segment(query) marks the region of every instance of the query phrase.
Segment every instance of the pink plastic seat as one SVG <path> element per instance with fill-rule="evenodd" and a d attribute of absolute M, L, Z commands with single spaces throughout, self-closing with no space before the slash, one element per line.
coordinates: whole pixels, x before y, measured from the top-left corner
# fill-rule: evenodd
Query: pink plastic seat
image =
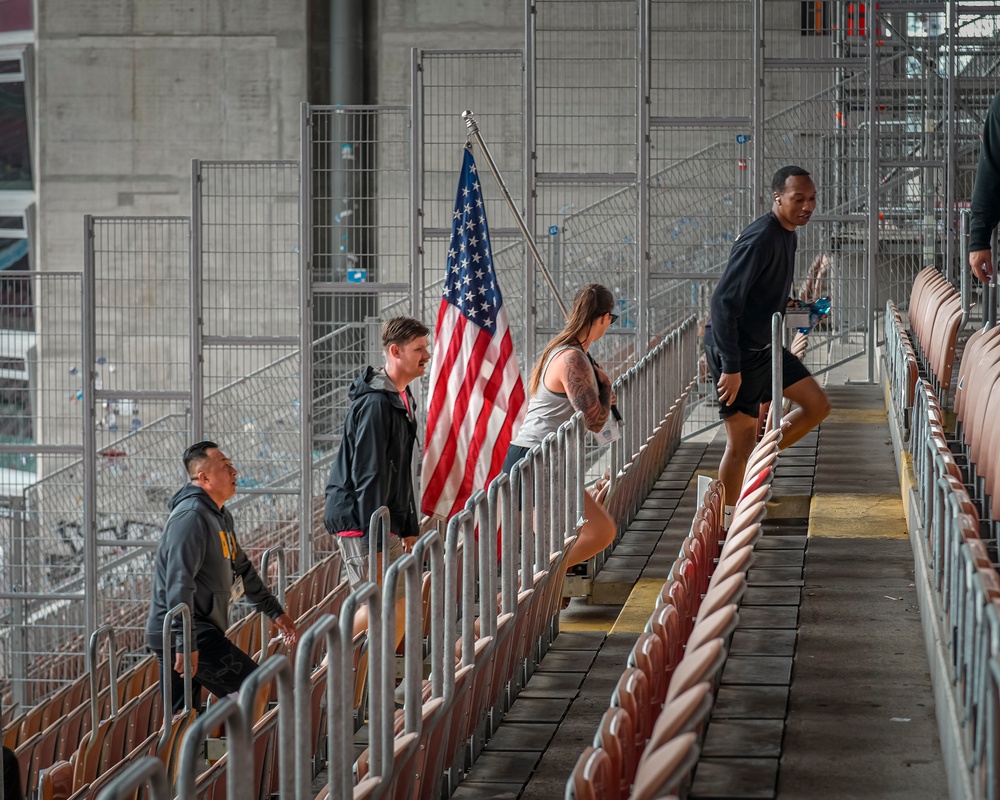
<path fill-rule="evenodd" d="M 704 598 L 695 624 L 726 605 L 739 602 L 745 592 L 747 584 L 745 574 L 737 573 L 722 581 L 715 586 L 711 587 Z"/>
<path fill-rule="evenodd" d="M 727 653 L 722 639 L 715 639 L 707 642 L 693 651 L 688 651 L 674 672 L 669 685 L 666 700 L 670 702 L 688 689 L 698 683 L 707 682 L 714 686 L 724 663 Z"/>
<path fill-rule="evenodd" d="M 738 608 L 736 604 L 728 604 L 703 619 L 694 627 L 687 643 L 687 649 L 693 651 L 709 640 L 720 638 L 727 642 L 734 631 L 739 619 Z"/>
<path fill-rule="evenodd" d="M 676 737 L 657 749 L 637 772 L 636 779 L 632 794 L 632 800 L 652 800 L 668 793 L 677 793 L 687 781 L 691 771 L 697 763 L 699 751 L 696 734 L 688 732 Z"/>
<path fill-rule="evenodd" d="M 655 754 L 656 750 L 678 735 L 688 732 L 692 732 L 700 736 L 704 724 L 707 719 L 713 704 L 712 688 L 709 682 L 701 682 L 693 686 L 665 705 L 661 714 L 656 723 L 644 754 L 639 763 L 641 765 Z"/>
<path fill-rule="evenodd" d="M 730 577 L 738 573 L 746 574 L 754 560 L 754 550 L 750 544 L 742 548 L 731 551 L 721 559 L 714 572 L 708 587 L 708 591 L 717 586 Z"/>

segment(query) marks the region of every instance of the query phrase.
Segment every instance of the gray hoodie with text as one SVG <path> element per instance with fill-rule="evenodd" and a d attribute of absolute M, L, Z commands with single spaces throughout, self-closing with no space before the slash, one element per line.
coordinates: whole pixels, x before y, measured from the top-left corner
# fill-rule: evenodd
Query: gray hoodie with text
<path fill-rule="evenodd" d="M 235 537 L 233 518 L 225 507 L 220 509 L 201 487 L 190 484 L 181 488 L 169 501 L 170 515 L 164 528 L 156 555 L 153 589 L 146 629 L 149 648 L 163 651 L 162 625 L 167 612 L 179 603 L 185 603 L 191 608 L 196 650 L 198 634 L 215 628 L 223 634 L 229 625 L 230 597 L 235 576 L 242 577 L 245 594 L 261 612 L 275 619 L 283 613 L 282 607 L 267 589 Z M 182 622 L 179 615 L 172 626 L 176 650 L 181 650 Z"/>

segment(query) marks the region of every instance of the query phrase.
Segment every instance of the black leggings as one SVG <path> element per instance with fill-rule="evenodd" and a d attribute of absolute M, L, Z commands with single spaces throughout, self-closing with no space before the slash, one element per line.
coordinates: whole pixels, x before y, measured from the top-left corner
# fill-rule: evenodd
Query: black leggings
<path fill-rule="evenodd" d="M 197 633 L 198 665 L 192 681 L 192 704 L 195 709 L 201 708 L 201 687 L 207 688 L 214 696 L 221 698 L 238 691 L 245 680 L 259 666 L 252 658 L 227 639 L 222 632 L 214 628 Z M 174 654 L 172 649 L 169 658 L 169 671 L 172 687 L 172 703 L 174 712 L 182 710 L 184 705 L 184 684 L 183 675 L 173 670 Z M 160 680 L 162 689 L 164 677 L 164 660 L 162 651 L 154 651 L 160 663 Z"/>
<path fill-rule="evenodd" d="M 5 800 L 23 800 L 22 785 L 18 760 L 13 751 L 6 747 L 3 747 L 3 774 L 4 796 Z"/>

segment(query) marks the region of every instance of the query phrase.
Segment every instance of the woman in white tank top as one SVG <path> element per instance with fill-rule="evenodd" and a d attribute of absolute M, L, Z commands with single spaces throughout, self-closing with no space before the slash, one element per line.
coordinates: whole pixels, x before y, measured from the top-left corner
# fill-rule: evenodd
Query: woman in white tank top
<path fill-rule="evenodd" d="M 535 365 L 529 380 L 530 403 L 525 419 L 507 454 L 503 469 L 507 471 L 550 432 L 554 432 L 578 410 L 582 413 L 586 427 L 593 432 L 600 431 L 606 424 L 614 399 L 609 376 L 589 359 L 588 350 L 617 318 L 613 311 L 616 303 L 610 290 L 600 284 L 590 284 L 581 288 L 575 296 L 572 311 L 562 331 L 549 342 Z M 568 555 L 568 564 L 584 562 L 608 547 L 616 535 L 616 523 L 586 491 L 584 495 L 586 521 Z"/>

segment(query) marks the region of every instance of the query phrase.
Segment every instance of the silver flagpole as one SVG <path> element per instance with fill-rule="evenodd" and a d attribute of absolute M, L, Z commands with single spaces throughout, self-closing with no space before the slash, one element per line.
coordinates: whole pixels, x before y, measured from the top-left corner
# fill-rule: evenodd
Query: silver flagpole
<path fill-rule="evenodd" d="M 540 270 L 564 316 L 569 317 L 568 310 L 560 296 L 553 280 L 543 261 L 537 246 L 520 213 L 516 207 L 506 186 L 497 168 L 492 156 L 479 131 L 478 125 L 471 110 L 465 110 L 462 115 L 471 136 L 475 137 L 477 143 L 486 159 L 489 169 L 497 182 L 504 198 Z"/>

